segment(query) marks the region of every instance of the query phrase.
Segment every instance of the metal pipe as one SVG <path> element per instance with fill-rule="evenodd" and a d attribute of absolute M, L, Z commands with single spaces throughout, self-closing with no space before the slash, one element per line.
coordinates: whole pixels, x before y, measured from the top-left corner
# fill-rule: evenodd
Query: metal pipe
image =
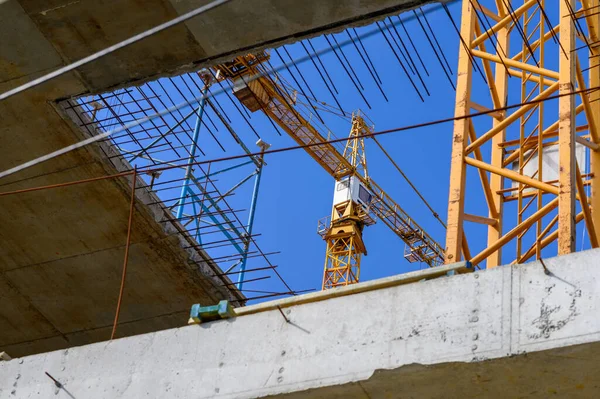
<path fill-rule="evenodd" d="M 192 167 L 195 160 L 195 156 L 198 146 L 198 142 L 202 118 L 206 101 L 206 95 L 208 88 L 208 84 L 205 84 L 202 93 L 202 98 L 197 111 L 197 117 L 193 133 L 192 144 L 190 148 L 190 157 L 188 161 L 185 173 L 185 180 L 182 186 L 180 198 L 180 202 L 176 216 L 178 219 L 182 217 L 185 204 L 185 198 L 189 190 L 189 185 L 192 175 Z"/>
<path fill-rule="evenodd" d="M 253 190 L 251 203 L 247 227 L 247 232 L 244 237 L 246 238 L 244 245 L 244 251 L 242 257 L 240 268 L 240 272 L 236 286 L 238 290 L 242 290 L 245 274 L 247 259 L 247 255 L 251 240 L 253 225 L 256 209 L 257 202 L 260 183 L 262 174 L 264 151 L 270 147 L 270 145 L 260 140 L 256 143 L 261 147 L 260 163 L 256 171 L 256 175 Z"/>
<path fill-rule="evenodd" d="M 214 202 L 214 204 L 211 204 L 208 208 L 207 206 L 208 211 L 213 205 L 217 205 L 221 200 L 222 199 L 230 195 L 235 190 L 245 183 L 247 181 L 253 176 L 257 174 L 259 169 L 257 169 L 251 174 L 247 176 L 228 190 L 228 191 L 223 194 L 220 195 Z M 204 190 L 206 191 L 206 186 Z M 196 181 L 194 182 L 198 184 Z M 207 181 L 208 183 L 208 178 Z"/>
<path fill-rule="evenodd" d="M 218 211 L 214 214 L 220 214 L 226 222 L 232 229 L 238 237 L 244 236 L 239 231 L 228 218 L 224 215 L 222 210 L 216 207 Z M 227 229 L 221 229 L 226 237 L 231 241 L 233 246 L 238 252 L 241 256 L 244 252 L 243 249 L 237 244 Z M 193 198 L 197 200 L 200 204 L 203 212 L 208 212 L 207 208 L 202 201 L 200 201 L 195 193 L 190 192 Z M 217 225 L 221 228 L 223 226 L 219 222 L 217 218 L 212 214 L 206 213 L 207 216 Z M 206 195 L 207 199 L 214 204 L 214 200 L 210 196 Z"/>

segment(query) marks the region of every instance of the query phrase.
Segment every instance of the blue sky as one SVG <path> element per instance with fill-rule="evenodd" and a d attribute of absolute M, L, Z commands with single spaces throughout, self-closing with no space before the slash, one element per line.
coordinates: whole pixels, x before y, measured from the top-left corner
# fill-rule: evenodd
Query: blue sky
<path fill-rule="evenodd" d="M 268 165 L 264 171 L 255 229 L 263 234 L 260 241 L 265 250 L 281 250 L 281 254 L 273 257 L 283 276 L 297 289 L 320 288 L 324 265 L 325 243 L 316 232 L 318 219 L 331 214 L 334 180 L 311 158 L 301 150 L 267 157 Z M 373 109 L 368 108 L 333 53 L 324 54 L 322 58 L 339 92 L 338 100 L 346 111 L 362 109 L 375 124 L 375 130 L 382 130 L 450 116 L 453 112 L 454 92 L 439 66 L 432 51 L 422 51 L 421 56 L 430 71 L 430 78 L 421 73 L 432 96 L 421 102 L 381 33 L 362 40 L 383 82 L 382 86 L 390 102 L 386 102 L 352 45 L 345 47 L 344 51 L 365 86 L 365 96 Z M 434 208 L 442 215 L 446 213 L 448 185 L 448 168 L 450 157 L 451 125 L 380 137 L 380 141 L 400 166 L 414 181 Z M 443 246 L 445 234 L 442 226 L 432 216 L 373 142 L 366 140 L 369 174 Z M 361 272 L 362 281 L 405 272 L 426 266 L 409 263 L 403 259 L 404 243 L 380 221 L 376 225 L 365 228 L 364 236 L 369 255 L 363 258 Z M 299 66 L 318 99 L 335 106 L 334 101 L 311 63 L 307 62 Z M 256 123 L 264 133 L 263 138 L 276 148 L 294 144 L 288 136 L 279 137 L 270 124 L 262 121 Z M 438 35 L 441 44 L 454 70 L 457 56 L 456 35 Z M 351 131 L 349 122 L 321 113 L 329 128 L 339 137 L 345 137 Z M 434 26 L 448 25 L 444 31 L 452 32 L 452 26 L 443 11 L 433 13 L 428 17 Z M 406 26 L 409 32 L 416 32 L 415 44 L 420 48 L 428 45 L 417 24 L 410 20 Z M 299 58 L 306 55 L 300 45 L 287 46 L 293 58 Z M 318 50 L 328 46 L 324 39 L 317 38 L 312 41 Z M 359 34 L 374 30 L 373 25 L 358 30 Z M 279 64 L 279 57 L 272 51 L 273 66 Z M 338 34 L 338 41 L 347 40 L 347 36 Z"/>
<path fill-rule="evenodd" d="M 324 265 L 325 243 L 316 232 L 317 220 L 331 213 L 334 181 L 315 161 L 301 150 L 267 157 L 268 165 L 264 171 L 255 229 L 263 234 L 260 241 L 265 250 L 275 249 L 283 252 L 273 258 L 284 276 L 297 289 L 312 287 L 320 288 Z M 338 99 L 346 112 L 361 108 L 375 124 L 376 131 L 447 117 L 453 115 L 454 93 L 425 37 L 414 19 L 407 18 L 406 28 L 414 35 L 413 39 L 429 72 L 429 78 L 420 70 L 431 95 L 421 102 L 384 38 L 379 33 L 362 40 L 367 49 L 383 82 L 382 87 L 390 102 L 385 101 L 352 44 L 343 50 L 365 86 L 365 96 L 373 109 L 368 108 L 333 53 L 324 54 L 322 58 L 339 92 Z M 404 171 L 415 183 L 444 220 L 447 207 L 448 181 L 452 124 L 381 137 L 380 141 Z M 435 239 L 444 247 L 444 230 L 372 141 L 366 140 L 369 174 Z M 364 281 L 418 269 L 426 266 L 408 263 L 403 256 L 405 244 L 380 221 L 364 230 L 364 236 L 369 255 L 362 260 L 361 280 Z M 454 71 L 457 58 L 457 37 L 445 13 L 441 9 L 427 16 L 437 31 L 450 33 L 437 36 Z M 299 66 L 318 99 L 336 105 L 310 61 Z M 264 134 L 263 138 L 276 148 L 294 144 L 288 136 L 279 137 L 269 123 L 257 122 Z M 322 113 L 328 127 L 339 137 L 347 135 L 350 129 L 350 123 Z M 301 45 L 286 46 L 295 59 L 305 55 Z M 318 51 L 328 45 L 321 37 L 312 40 Z M 369 26 L 358 30 L 359 34 L 371 31 L 377 27 Z M 279 64 L 279 57 L 272 51 L 273 66 Z M 347 40 L 347 36 L 339 33 L 337 41 Z M 453 11 L 457 12 L 457 6 L 450 6 Z M 420 67 L 414 54 L 414 62 Z"/>
<path fill-rule="evenodd" d="M 331 212 L 334 181 L 303 149 L 267 156 L 261 184 L 254 229 L 255 239 L 264 252 L 281 251 L 269 257 L 289 284 L 296 290 L 315 288 L 320 290 L 324 265 L 325 243 L 316 232 L 318 220 Z M 422 102 L 381 34 L 369 34 L 377 30 L 376 24 L 357 29 L 382 81 L 382 87 L 389 101 L 385 100 L 352 44 L 344 46 L 344 53 L 360 78 L 370 110 L 334 54 L 329 52 L 321 56 L 339 92 L 337 99 L 346 111 L 361 109 L 375 123 L 375 132 L 454 116 L 455 92 L 413 13 L 401 14 L 429 74 L 423 70 L 401 27 L 397 26 L 429 91 L 428 97 L 415 74 L 411 74 L 426 99 Z M 444 221 L 447 213 L 450 156 L 453 124 L 448 123 L 382 136 L 379 140 Z M 369 173 L 441 246 L 445 247 L 445 231 L 372 141 L 366 139 Z M 408 263 L 403 256 L 405 244 L 380 221 L 364 230 L 364 238 L 369 254 L 362 260 L 361 281 L 402 273 L 427 266 Z M 201 160 L 213 159 L 242 152 L 212 111 L 207 111 L 200 133 Z M 458 51 L 460 44 L 456 33 L 443 9 L 438 6 L 427 6 L 427 16 L 452 71 L 451 80 L 455 83 Z M 230 118 L 232 127 L 252 151 L 259 150 L 254 144 L 257 138 L 226 95 L 218 94 L 216 99 Z M 275 148 L 288 147 L 296 143 L 284 133 L 281 137 L 261 111 L 252 114 L 250 121 L 261 138 Z M 297 65 L 317 99 L 332 106 L 336 104 L 311 61 Z M 467 184 L 469 191 L 466 206 L 469 213 L 487 216 L 487 209 L 475 173 L 469 173 Z M 252 186 L 251 180 L 226 199 L 244 224 L 247 218 Z M 222 193 L 253 171 L 254 167 L 250 165 L 215 177 L 215 183 Z M 188 96 L 199 96 L 199 91 L 191 82 L 198 77 L 189 75 L 189 92 L 179 83 L 181 94 L 167 79 L 161 79 L 164 88 L 176 103 Z M 320 112 L 329 130 L 337 137 L 346 137 L 350 129 L 350 122 L 332 114 Z M 469 225 L 467 232 L 472 253 L 485 248 L 484 227 Z M 267 280 L 246 283 L 245 289 L 284 292 L 282 285 L 274 276 Z M 483 105 L 491 107 L 484 83 L 477 76 L 473 94 Z M 304 58 L 306 54 L 300 43 L 285 46 L 294 59 Z M 214 257 L 233 254 L 233 247 L 218 247 L 207 250 Z M 177 198 L 180 189 L 175 182 L 172 189 L 160 191 L 161 199 Z M 448 6 L 456 22 L 460 24 L 460 2 L 455 1 Z M 165 160 L 179 158 L 163 144 L 164 151 L 154 156 Z M 161 181 L 182 177 L 181 169 L 164 172 Z M 329 47 L 322 36 L 311 40 L 318 51 Z M 259 257 L 248 260 L 248 268 L 263 267 L 267 263 Z M 215 233 L 202 238 L 204 243 L 223 240 L 223 236 Z M 211 165 L 211 171 L 241 163 L 237 161 Z M 282 63 L 275 51 L 271 51 L 271 62 L 276 68 Z M 485 129 L 489 124 L 489 118 L 475 121 L 477 129 Z M 514 259 L 514 245 L 506 248 L 505 260 Z M 280 73 L 291 85 L 297 85 L 285 69 Z M 349 41 L 346 32 L 335 35 L 339 43 Z M 188 146 L 191 140 L 184 134 L 177 134 L 182 144 Z M 273 274 L 266 272 L 248 273 L 248 279 Z M 514 90 L 509 103 L 520 103 L 518 91 Z M 133 143 L 126 143 L 121 147 L 132 150 L 140 147 Z M 550 56 L 546 67 L 554 68 L 556 60 Z M 164 124 L 174 124 L 175 118 L 166 116 Z M 141 159 L 136 159 L 138 166 L 149 165 Z M 294 68 L 294 74 L 303 87 L 301 77 Z M 513 79 L 508 85 L 520 85 L 519 80 Z M 152 82 L 149 86 L 159 90 L 158 83 Z M 220 266 L 225 270 L 231 263 L 224 262 Z M 248 291 L 247 297 L 262 295 Z M 183 115 L 191 111 L 190 107 L 181 110 Z M 316 127 L 323 126 L 313 115 Z M 483 146 L 482 151 L 489 154 L 489 146 Z M 196 168 L 196 176 L 203 176 L 202 172 Z M 208 129 L 216 136 L 218 143 L 211 136 Z M 165 106 L 172 105 L 164 97 Z M 193 212 L 189 204 L 185 212 Z M 557 17 L 549 10 L 550 18 Z"/>

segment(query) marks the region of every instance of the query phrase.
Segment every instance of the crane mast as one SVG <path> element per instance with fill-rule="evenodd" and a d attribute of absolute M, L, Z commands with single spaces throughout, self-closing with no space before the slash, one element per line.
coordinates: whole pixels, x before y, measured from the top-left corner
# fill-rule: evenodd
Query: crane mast
<path fill-rule="evenodd" d="M 370 207 L 373 197 L 367 187 L 358 179 L 358 175 L 368 180 L 368 173 L 365 150 L 364 136 L 372 131 L 358 111 L 352 115 L 352 127 L 343 154 L 344 158 L 350 163 L 354 173 L 335 182 L 334 199 L 331 217 L 323 219 L 319 222 L 318 232 L 326 242 L 326 253 L 322 288 L 326 289 L 358 283 L 360 274 L 360 266 L 362 255 L 367 253 L 362 234 L 364 226 L 374 224 L 375 220 L 370 211 Z"/>
<path fill-rule="evenodd" d="M 362 238 L 363 226 L 375 223 L 375 216 L 391 229 L 406 244 L 404 256 L 410 262 L 422 262 L 431 267 L 441 265 L 444 260 L 444 249 L 431 237 L 368 175 L 364 150 L 364 136 L 373 132 L 359 113 L 353 113 L 351 133 L 342 152 L 318 131 L 296 108 L 296 98 L 277 80 L 277 76 L 270 76 L 263 65 L 270 57 L 265 51 L 238 57 L 215 67 L 217 81 L 229 80 L 233 87 L 233 93 L 243 105 L 252 112 L 262 111 L 283 130 L 336 180 L 336 189 L 340 183 L 345 184 L 356 193 L 353 201 L 334 203 L 331 217 L 328 222 L 321 222 L 318 230 L 327 243 L 327 252 L 323 282 L 323 289 L 357 283 L 359 279 L 361 255 L 367 253 Z M 360 186 L 370 197 L 368 202 L 359 200 Z"/>

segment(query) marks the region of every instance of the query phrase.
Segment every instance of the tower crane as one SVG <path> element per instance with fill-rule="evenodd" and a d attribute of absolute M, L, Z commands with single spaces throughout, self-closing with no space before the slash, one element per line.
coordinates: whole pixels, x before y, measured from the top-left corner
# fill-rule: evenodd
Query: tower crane
<path fill-rule="evenodd" d="M 252 112 L 261 111 L 283 130 L 335 179 L 334 202 L 331 217 L 319 222 L 318 231 L 327 243 L 327 249 L 323 280 L 323 289 L 355 284 L 359 281 L 361 256 L 367 252 L 362 237 L 363 226 L 373 225 L 378 218 L 386 225 L 406 244 L 404 257 L 410 262 L 422 262 L 431 267 L 441 265 L 444 260 L 444 249 L 418 225 L 368 174 L 365 152 L 364 137 L 372 133 L 373 127 L 368 125 L 360 112 L 353 113 L 351 132 L 342 153 L 296 110 L 296 97 L 277 81 L 277 76 L 269 76 L 264 64 L 269 58 L 267 51 L 238 57 L 233 60 L 214 67 L 217 80 L 229 80 L 233 87 L 233 93 L 240 102 Z"/>
<path fill-rule="evenodd" d="M 375 220 L 371 208 L 374 198 L 366 186 L 360 181 L 359 176 L 369 180 L 364 142 L 364 135 L 370 132 L 369 127 L 358 111 L 352 114 L 352 127 L 342 155 L 350 164 L 353 170 L 352 174 L 335 182 L 333 206 L 331 216 L 320 220 L 318 226 L 318 232 L 326 242 L 327 246 L 323 280 L 323 289 L 357 283 L 359 280 L 361 256 L 367 253 L 362 237 L 363 227 L 374 224 Z"/>

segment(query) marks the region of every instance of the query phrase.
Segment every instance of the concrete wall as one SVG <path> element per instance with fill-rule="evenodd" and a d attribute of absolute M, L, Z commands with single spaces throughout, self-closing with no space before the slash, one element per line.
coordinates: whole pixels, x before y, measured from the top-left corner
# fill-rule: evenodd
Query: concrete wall
<path fill-rule="evenodd" d="M 246 398 L 273 395 L 278 397 L 401 398 L 458 397 L 547 397 L 555 393 L 568 397 L 596 397 L 600 391 L 600 317 L 600 249 L 544 260 L 550 271 L 547 275 L 539 262 L 441 278 L 298 305 L 281 302 L 289 324 L 276 309 L 216 322 L 191 326 L 18 359 L 0 363 L 0 398 L 67 397 L 83 398 L 160 397 L 185 398 Z M 56 388 L 44 372 L 48 372 L 66 386 L 64 390 Z"/>

